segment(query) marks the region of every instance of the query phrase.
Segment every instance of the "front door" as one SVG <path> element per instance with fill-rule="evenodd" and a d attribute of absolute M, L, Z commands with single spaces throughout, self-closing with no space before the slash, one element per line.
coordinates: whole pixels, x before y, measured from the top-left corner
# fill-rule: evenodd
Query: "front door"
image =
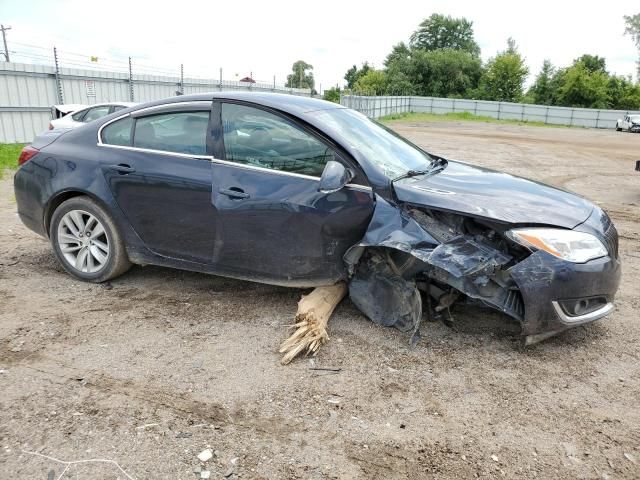
<path fill-rule="evenodd" d="M 149 249 L 163 256 L 202 263 L 211 263 L 215 236 L 215 210 L 211 203 L 211 157 L 207 141 L 211 102 L 199 106 L 180 104 L 127 117 L 107 125 L 102 132 L 102 144 L 109 149 L 109 154 L 104 156 L 102 167 L 105 177 L 119 206 L 134 229 Z"/>
<path fill-rule="evenodd" d="M 309 130 L 278 114 L 248 105 L 224 102 L 221 107 L 222 137 L 221 159 L 212 160 L 212 201 L 217 216 L 216 239 L 213 262 L 222 270 L 241 276 L 274 283 L 308 285 L 335 281 L 344 275 L 343 253 L 363 237 L 373 212 L 373 195 L 369 186 L 351 185 L 329 194 L 318 191 L 319 180 L 327 160 L 337 160 L 352 168 L 337 152 Z"/>

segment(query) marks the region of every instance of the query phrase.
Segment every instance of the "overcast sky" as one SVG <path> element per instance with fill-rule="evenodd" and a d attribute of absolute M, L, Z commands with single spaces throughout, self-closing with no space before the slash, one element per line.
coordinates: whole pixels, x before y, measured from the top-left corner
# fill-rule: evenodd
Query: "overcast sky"
<path fill-rule="evenodd" d="M 108 66 L 108 60 L 125 61 L 130 54 L 138 64 L 157 66 L 161 70 L 177 70 L 182 62 L 186 73 L 217 78 L 220 67 L 226 80 L 245 76 L 252 72 L 255 79 L 271 82 L 275 74 L 278 83 L 284 82 L 293 62 L 301 59 L 313 65 L 317 88 L 320 82 L 323 89 L 343 81 L 344 72 L 352 65 L 368 61 L 379 67 L 395 43 L 406 41 L 421 20 L 433 13 L 464 16 L 473 21 L 475 33 L 484 61 L 505 47 L 508 36 L 515 39 L 530 69 L 530 83 L 546 57 L 555 65 L 564 66 L 585 52 L 606 57 L 608 70 L 623 75 L 635 74 L 635 64 L 638 54 L 630 37 L 624 35 L 623 16 L 640 12 L 640 4 L 633 2 L 538 1 L 534 2 L 456 0 L 364 2 L 327 0 L 311 2 L 291 1 L 187 1 L 174 2 L 63 0 L 58 1 L 22 0 L 0 0 L 0 22 L 13 28 L 8 33 L 9 50 L 29 53 L 33 58 L 14 56 L 13 61 L 33 62 L 37 53 L 49 55 L 48 50 L 37 50 L 23 45 L 35 45 L 49 48 L 55 44 L 61 51 L 76 53 L 84 56 L 63 54 L 63 61 L 85 62 L 90 55 L 98 56 L 100 65 Z"/>

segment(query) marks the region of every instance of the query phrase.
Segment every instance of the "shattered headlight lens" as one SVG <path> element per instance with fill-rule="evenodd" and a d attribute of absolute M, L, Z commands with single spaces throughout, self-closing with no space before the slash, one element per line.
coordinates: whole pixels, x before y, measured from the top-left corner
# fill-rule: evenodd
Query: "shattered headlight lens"
<path fill-rule="evenodd" d="M 579 263 L 583 263 L 593 259 L 602 257 L 608 254 L 607 250 L 600 240 L 591 234 L 571 230 L 567 230 L 548 228 L 523 228 L 511 230 L 507 232 L 507 236 L 514 241 L 528 248 L 533 251 L 538 250 L 543 250 L 557 257 L 570 262 Z"/>

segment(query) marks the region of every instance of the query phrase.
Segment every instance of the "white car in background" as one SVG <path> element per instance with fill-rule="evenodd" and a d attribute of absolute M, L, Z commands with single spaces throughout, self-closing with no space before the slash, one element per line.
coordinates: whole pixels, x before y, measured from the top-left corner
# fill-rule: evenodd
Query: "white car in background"
<path fill-rule="evenodd" d="M 616 130 L 619 131 L 625 130 L 629 132 L 640 132 L 640 114 L 632 114 L 630 115 L 625 115 L 623 119 L 618 119 L 616 125 Z"/>
<path fill-rule="evenodd" d="M 72 129 L 120 110 L 131 107 L 136 105 L 136 103 L 130 102 L 115 102 L 113 103 L 106 103 L 91 105 L 76 111 L 69 113 L 62 117 L 57 119 L 51 120 L 49 124 L 49 130 L 60 129 Z"/>

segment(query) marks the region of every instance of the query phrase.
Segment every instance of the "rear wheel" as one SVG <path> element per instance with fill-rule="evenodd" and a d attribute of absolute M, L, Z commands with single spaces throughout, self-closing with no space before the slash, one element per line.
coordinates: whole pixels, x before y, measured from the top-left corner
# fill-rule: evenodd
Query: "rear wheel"
<path fill-rule="evenodd" d="M 130 268 L 131 264 L 128 259 L 123 241 L 114 223 L 104 209 L 90 198 L 83 196 L 70 199 L 62 203 L 55 211 L 52 217 L 50 227 L 50 237 L 55 254 L 64 269 L 73 276 L 82 280 L 97 283 L 103 282 L 119 276 Z"/>

